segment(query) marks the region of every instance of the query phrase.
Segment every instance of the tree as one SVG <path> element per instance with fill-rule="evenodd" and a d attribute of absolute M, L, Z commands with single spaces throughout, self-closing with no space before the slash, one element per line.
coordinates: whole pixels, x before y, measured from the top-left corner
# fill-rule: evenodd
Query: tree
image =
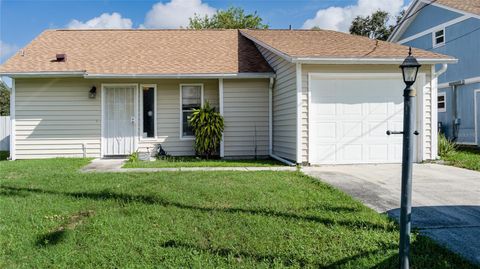
<path fill-rule="evenodd" d="M 256 29 L 266 29 L 270 26 L 262 23 L 262 18 L 255 12 L 252 14 L 245 14 L 244 8 L 236 7 L 231 7 L 226 10 L 218 10 L 216 14 L 212 15 L 211 17 L 207 16 L 201 17 L 196 14 L 191 18 L 189 18 L 189 29 Z"/>
<path fill-rule="evenodd" d="M 6 116 L 10 115 L 10 93 L 7 87 L 4 83 L 0 81 L 0 116 Z"/>
<path fill-rule="evenodd" d="M 387 40 L 390 35 L 394 29 L 396 25 L 388 25 L 388 23 L 390 16 L 387 12 L 379 10 L 370 15 L 365 17 L 358 16 L 353 20 L 349 29 L 349 33 L 357 35 L 366 36 L 372 39 Z M 403 10 L 396 18 L 397 25 L 401 20 L 404 14 Z"/>

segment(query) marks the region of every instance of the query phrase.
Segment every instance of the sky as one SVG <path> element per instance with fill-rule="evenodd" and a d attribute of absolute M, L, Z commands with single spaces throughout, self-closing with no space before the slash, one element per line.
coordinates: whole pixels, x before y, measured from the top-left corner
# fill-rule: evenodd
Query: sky
<path fill-rule="evenodd" d="M 286 29 L 291 25 L 293 29 L 307 29 L 317 26 L 321 28 L 347 32 L 353 18 L 359 15 L 366 16 L 379 9 L 395 14 L 407 6 L 410 0 L 0 0 L 0 63 L 4 62 L 16 52 L 25 46 L 44 30 L 68 28 L 72 29 L 99 28 L 129 28 L 133 29 L 142 28 L 180 28 L 188 25 L 188 18 L 194 14 L 211 15 L 220 9 L 225 9 L 231 6 L 243 7 L 247 13 L 257 12 L 272 29 Z"/>

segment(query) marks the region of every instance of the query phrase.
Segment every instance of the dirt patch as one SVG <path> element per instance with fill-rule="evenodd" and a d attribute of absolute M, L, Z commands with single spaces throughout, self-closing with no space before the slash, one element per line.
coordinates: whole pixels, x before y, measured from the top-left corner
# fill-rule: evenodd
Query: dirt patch
<path fill-rule="evenodd" d="M 69 216 L 66 222 L 53 230 L 39 237 L 37 241 L 37 245 L 42 247 L 46 246 L 55 245 L 64 240 L 66 236 L 68 231 L 74 230 L 77 226 L 81 225 L 85 219 L 91 217 L 96 213 L 92 210 L 87 210 L 85 211 L 81 211 L 73 215 Z M 52 219 L 63 219 L 63 217 L 58 217 L 56 216 Z"/>

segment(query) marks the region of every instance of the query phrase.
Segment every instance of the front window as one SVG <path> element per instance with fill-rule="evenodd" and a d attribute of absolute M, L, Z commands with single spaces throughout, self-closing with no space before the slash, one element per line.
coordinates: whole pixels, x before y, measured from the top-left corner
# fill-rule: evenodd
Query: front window
<path fill-rule="evenodd" d="M 444 93 L 439 93 L 437 99 L 438 112 L 446 112 L 446 94 Z"/>
<path fill-rule="evenodd" d="M 155 138 L 155 116 L 156 110 L 155 106 L 156 100 L 155 102 L 156 96 L 156 89 L 155 85 L 141 85 L 141 95 L 142 123 L 141 127 L 142 133 L 142 138 Z"/>
<path fill-rule="evenodd" d="M 194 133 L 192 128 L 189 123 L 189 120 L 192 114 L 194 109 L 197 109 L 201 107 L 203 102 L 203 86 L 200 84 L 196 84 L 194 85 L 181 85 L 181 105 L 182 109 L 181 122 L 181 133 L 182 137 L 193 137 Z"/>
<path fill-rule="evenodd" d="M 443 29 L 436 31 L 433 32 L 433 43 L 434 47 L 440 46 L 444 44 L 445 44 L 445 30 Z"/>

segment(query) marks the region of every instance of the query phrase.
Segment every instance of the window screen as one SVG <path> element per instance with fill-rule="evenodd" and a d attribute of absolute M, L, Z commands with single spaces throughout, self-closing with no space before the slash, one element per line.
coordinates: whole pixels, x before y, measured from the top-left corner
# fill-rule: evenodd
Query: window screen
<path fill-rule="evenodd" d="M 193 136 L 194 134 L 192 129 L 189 123 L 190 118 L 194 109 L 197 109 L 201 107 L 202 102 L 201 97 L 202 99 L 202 92 L 201 94 L 202 89 L 200 85 L 184 85 L 181 87 L 182 105 L 182 136 Z"/>

